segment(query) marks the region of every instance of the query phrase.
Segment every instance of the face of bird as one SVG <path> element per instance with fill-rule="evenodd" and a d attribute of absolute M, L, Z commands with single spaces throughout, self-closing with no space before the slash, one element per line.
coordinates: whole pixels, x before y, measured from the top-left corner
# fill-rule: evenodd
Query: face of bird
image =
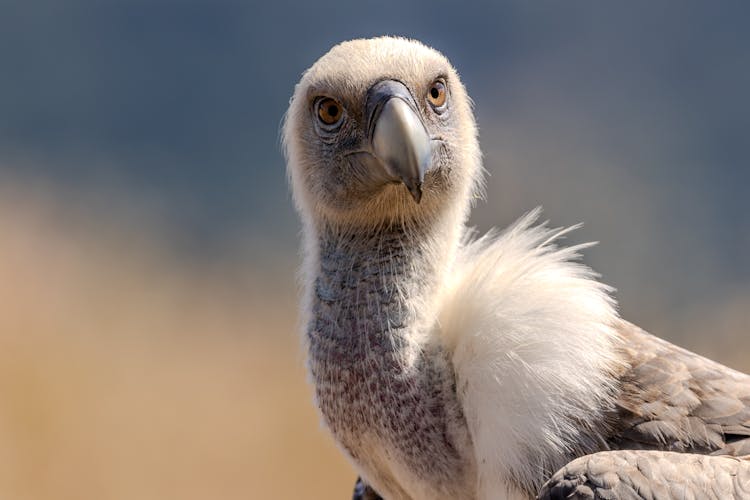
<path fill-rule="evenodd" d="M 472 186 L 480 168 L 475 124 L 468 98 L 456 72 L 443 55 L 417 42 L 394 37 L 345 42 L 333 48 L 306 71 L 295 90 L 284 126 L 284 138 L 293 193 L 300 211 L 337 222 L 404 220 L 429 213 L 447 204 Z"/>

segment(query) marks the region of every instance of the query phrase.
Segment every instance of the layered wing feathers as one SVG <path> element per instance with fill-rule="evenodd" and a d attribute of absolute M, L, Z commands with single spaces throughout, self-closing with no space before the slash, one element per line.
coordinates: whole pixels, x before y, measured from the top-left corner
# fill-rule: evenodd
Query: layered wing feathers
<path fill-rule="evenodd" d="M 734 370 L 657 338 L 624 321 L 619 331 L 624 340 L 623 349 L 631 367 L 622 377 L 616 424 L 617 431 L 610 440 L 610 447 L 624 449 L 655 449 L 706 454 L 733 455 L 750 454 L 750 376 Z"/>
<path fill-rule="evenodd" d="M 711 456 L 670 452 L 634 450 L 623 450 L 594 453 L 574 460 L 558 471 L 540 491 L 539 500 L 614 500 L 705 499 L 720 500 L 750 498 L 750 459 L 724 456 Z"/>

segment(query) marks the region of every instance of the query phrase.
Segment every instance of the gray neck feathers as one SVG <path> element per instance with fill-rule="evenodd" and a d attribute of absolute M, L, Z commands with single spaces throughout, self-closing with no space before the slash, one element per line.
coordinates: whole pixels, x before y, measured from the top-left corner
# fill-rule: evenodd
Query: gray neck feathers
<path fill-rule="evenodd" d="M 375 354 L 394 356 L 405 354 L 424 314 L 417 305 L 433 292 L 436 273 L 435 266 L 424 254 L 419 234 L 407 234 L 402 226 L 393 226 L 375 230 L 369 233 L 337 233 L 330 230 L 319 239 L 319 268 L 315 276 L 314 293 L 314 328 L 308 333 L 313 337 L 347 345 L 358 350 L 343 362 L 358 362 L 365 357 Z M 382 345 L 387 340 L 391 342 L 387 352 L 371 352 L 366 348 Z"/>
<path fill-rule="evenodd" d="M 438 483 L 445 482 L 446 491 L 455 486 L 446 483 L 464 468 L 458 449 L 465 449 L 468 436 L 455 394 L 454 378 L 450 363 L 443 350 L 427 337 L 432 324 L 434 295 L 446 265 L 445 255 L 450 255 L 458 243 L 444 237 L 442 242 L 419 228 L 405 229 L 403 225 L 393 225 L 366 232 L 344 232 L 325 229 L 319 233 L 316 265 L 311 301 L 311 316 L 307 331 L 310 367 L 319 406 L 331 431 L 357 462 L 373 476 L 379 474 L 375 448 L 382 448 L 415 472 L 435 477 Z"/>

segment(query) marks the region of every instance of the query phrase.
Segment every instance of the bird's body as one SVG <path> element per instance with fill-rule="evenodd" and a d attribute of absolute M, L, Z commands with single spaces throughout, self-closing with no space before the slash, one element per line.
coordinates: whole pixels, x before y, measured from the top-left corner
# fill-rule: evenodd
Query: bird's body
<path fill-rule="evenodd" d="M 576 261 L 580 247 L 560 248 L 555 243 L 566 231 L 535 224 L 538 212 L 531 213 L 502 233 L 472 240 L 464 226 L 472 197 L 481 184 L 481 162 L 470 101 L 454 70 L 443 56 L 417 42 L 391 38 L 350 41 L 336 47 L 305 73 L 291 102 L 284 129 L 291 182 L 304 230 L 303 322 L 311 377 L 323 420 L 369 486 L 385 499 L 533 498 L 547 479 L 574 458 L 605 451 L 584 466 L 632 459 L 613 450 L 635 449 L 737 455 L 750 452 L 750 378 L 655 338 L 618 318 L 608 287 L 596 281 L 594 273 Z M 707 467 L 731 465 L 742 479 L 745 462 L 701 462 Z M 648 453 L 640 462 L 674 463 Z"/>

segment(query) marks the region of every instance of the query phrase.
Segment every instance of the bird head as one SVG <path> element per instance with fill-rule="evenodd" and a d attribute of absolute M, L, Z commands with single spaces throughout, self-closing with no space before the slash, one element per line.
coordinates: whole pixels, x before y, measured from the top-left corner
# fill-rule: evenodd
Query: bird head
<path fill-rule="evenodd" d="M 285 118 L 283 137 L 293 195 L 301 215 L 334 224 L 377 224 L 418 219 L 446 210 L 465 213 L 481 175 L 481 163 L 475 122 L 469 98 L 455 70 L 443 55 L 419 42 L 402 38 L 382 37 L 348 41 L 335 46 L 304 73 L 296 88 Z"/>

